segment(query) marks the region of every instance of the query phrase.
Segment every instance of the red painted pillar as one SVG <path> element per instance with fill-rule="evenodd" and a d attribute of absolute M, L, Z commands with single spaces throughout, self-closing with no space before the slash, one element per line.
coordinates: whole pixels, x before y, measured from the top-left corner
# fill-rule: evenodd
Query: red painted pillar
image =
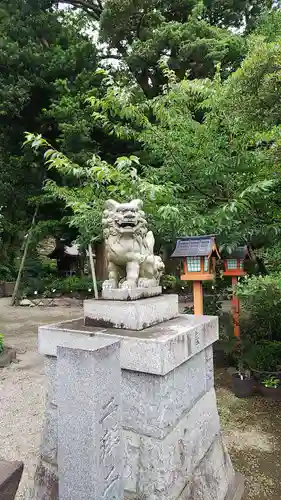
<path fill-rule="evenodd" d="M 232 310 L 233 318 L 234 330 L 234 334 L 236 338 L 240 338 L 239 313 L 240 305 L 240 303 L 238 297 L 233 293 L 232 298 Z M 236 286 L 238 279 L 235 275 L 232 278 L 232 286 Z"/>
<path fill-rule="evenodd" d="M 194 312 L 195 315 L 203 315 L 203 294 L 202 281 L 194 281 L 193 284 Z"/>

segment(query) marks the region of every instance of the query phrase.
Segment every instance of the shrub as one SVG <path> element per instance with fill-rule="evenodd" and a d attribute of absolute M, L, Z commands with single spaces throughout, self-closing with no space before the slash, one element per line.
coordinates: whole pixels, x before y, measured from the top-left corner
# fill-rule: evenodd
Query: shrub
<path fill-rule="evenodd" d="M 0 355 L 4 350 L 4 335 L 2 334 L 0 334 Z"/>
<path fill-rule="evenodd" d="M 251 337 L 252 341 L 257 342 L 261 340 L 266 340 L 277 341 L 281 340 L 281 276 L 276 274 L 265 276 L 257 276 L 247 277 L 240 281 L 235 288 L 235 292 L 241 301 L 241 308 L 247 317 L 250 330 L 251 330 Z"/>
<path fill-rule="evenodd" d="M 277 244 L 271 247 L 267 248 L 263 248 L 256 251 L 255 252 L 256 257 L 260 258 L 264 264 L 265 268 L 268 273 L 273 273 L 277 271 L 281 272 L 281 259 L 280 246 L 278 242 Z"/>
<path fill-rule="evenodd" d="M 190 293 L 192 289 L 192 285 L 191 282 L 183 281 L 178 277 L 173 275 L 167 274 L 165 274 L 161 277 L 160 284 L 163 287 L 163 291 L 172 291 L 175 293 Z"/>
<path fill-rule="evenodd" d="M 166 274 L 161 277 L 161 286 L 165 289 L 170 289 L 174 290 L 176 288 L 177 284 L 177 278 L 173 275 L 168 275 Z"/>
<path fill-rule="evenodd" d="M 16 278 L 16 271 L 12 266 L 6 265 L 1 265 L 0 268 L 0 281 L 14 281 Z"/>
<path fill-rule="evenodd" d="M 264 341 L 257 344 L 253 344 L 248 348 L 246 353 L 245 358 L 249 366 L 253 369 L 262 372 L 275 372 L 281 369 L 281 342 L 274 342 Z"/>
<path fill-rule="evenodd" d="M 50 285 L 54 279 L 54 275 L 56 272 L 56 268 L 50 263 L 44 263 L 40 257 L 36 256 L 32 256 L 26 260 L 24 271 L 21 282 L 20 290 L 19 293 L 20 297 L 25 297 L 32 296 L 35 294 L 41 295 Z"/>
<path fill-rule="evenodd" d="M 83 295 L 93 294 L 93 284 L 91 276 L 71 276 L 69 277 L 52 280 L 46 288 L 44 292 L 44 296 L 48 297 L 56 295 L 73 294 L 77 293 L 78 294 L 82 293 Z M 101 290 L 101 282 L 98 282 L 98 289 Z"/>
<path fill-rule="evenodd" d="M 204 315 L 217 316 L 221 317 L 222 313 L 222 299 L 221 292 L 216 290 L 217 289 L 210 289 L 211 293 L 208 294 L 204 293 L 203 303 Z M 184 312 L 186 314 L 194 314 L 194 308 L 193 306 L 191 307 L 185 307 Z"/>

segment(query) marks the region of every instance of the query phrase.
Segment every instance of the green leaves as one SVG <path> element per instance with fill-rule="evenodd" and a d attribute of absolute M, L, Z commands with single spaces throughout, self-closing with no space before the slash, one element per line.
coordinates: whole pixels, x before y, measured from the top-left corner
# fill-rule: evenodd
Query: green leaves
<path fill-rule="evenodd" d="M 164 220 L 167 219 L 167 220 L 172 218 L 173 219 L 174 219 L 179 216 L 180 210 L 179 212 L 179 208 L 174 206 L 168 205 L 163 205 L 158 209 L 158 213 Z"/>
<path fill-rule="evenodd" d="M 36 153 L 36 165 L 47 171 L 44 198 L 57 200 L 54 205 L 64 209 L 85 242 L 102 237 L 100 220 L 104 200 L 110 196 L 119 200 L 142 197 L 149 221 L 159 241 L 172 242 L 178 234 L 219 233 L 222 242 L 231 247 L 245 241 L 261 245 L 280 234 L 280 120 L 280 78 L 281 48 L 268 24 L 259 26 L 259 34 L 247 39 L 221 26 L 238 26 L 244 18 L 248 29 L 259 10 L 256 5 L 243 2 L 233 4 L 192 0 L 154 1 L 108 0 L 99 10 L 101 36 L 107 41 L 107 51 L 123 58 L 122 62 L 106 71 L 97 59 L 98 50 L 85 34 L 86 18 L 76 13 L 64 15 L 58 24 L 54 11 L 36 10 L 40 19 L 52 21 L 50 30 L 36 49 L 30 24 L 19 22 L 25 38 L 29 34 L 33 40 L 19 57 L 12 39 L 7 42 L 4 65 L 10 63 L 14 75 L 19 62 L 21 67 L 28 66 L 28 78 L 6 87 L 9 102 L 15 116 L 24 109 L 22 130 L 38 130 L 38 134 L 28 133 L 25 141 Z M 43 97 L 38 109 L 33 94 Z M 32 158 L 30 148 L 24 148 L 24 154 Z M 10 136 L 4 131 L 4 143 Z M 94 9 L 100 4 L 91 2 Z M 237 69 L 247 52 L 243 64 Z M 41 68 L 37 77 L 37 64 Z M 16 158 L 14 164 L 21 165 Z"/>
<path fill-rule="evenodd" d="M 29 225 L 34 211 L 34 202 L 42 193 L 42 180 L 47 170 L 47 176 L 63 184 L 69 174 L 68 181 L 70 185 L 78 184 L 80 176 L 80 165 L 85 166 L 85 152 L 98 150 L 100 145 L 93 140 L 94 135 L 90 121 L 90 106 L 85 106 L 85 98 L 99 89 L 103 76 L 95 73 L 97 66 L 97 51 L 95 45 L 85 31 L 88 26 L 85 15 L 57 10 L 52 0 L 2 0 L 0 8 L 0 157 L 0 206 L 3 206 L 4 222 L 1 249 L 1 259 L 12 260 L 21 249 L 22 235 Z M 65 206 L 44 193 L 40 205 L 39 220 L 43 219 L 56 221 L 56 227 L 50 228 L 50 233 L 56 235 L 66 228 L 57 221 L 64 220 Z M 66 159 L 55 153 L 51 147 L 46 146 L 46 161 L 51 160 L 49 170 L 45 168 L 43 158 L 39 153 L 43 137 L 62 153 L 67 153 L 68 158 L 77 168 L 68 165 Z M 33 143 L 33 150 L 29 147 L 22 148 L 25 130 L 36 132 L 29 144 Z"/>

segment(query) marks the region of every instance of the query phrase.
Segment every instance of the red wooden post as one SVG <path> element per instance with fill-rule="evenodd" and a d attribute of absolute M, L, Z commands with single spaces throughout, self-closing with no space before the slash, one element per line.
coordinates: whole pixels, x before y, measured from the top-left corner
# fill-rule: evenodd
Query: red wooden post
<path fill-rule="evenodd" d="M 203 294 L 202 281 L 194 281 L 193 284 L 193 288 L 194 308 L 194 314 L 197 315 L 203 315 Z"/>
<path fill-rule="evenodd" d="M 236 338 L 240 338 L 240 333 L 239 318 L 239 314 L 240 304 L 239 299 L 233 292 L 232 297 L 232 310 L 233 318 L 234 330 L 234 334 Z M 232 285 L 233 287 L 237 284 L 238 280 L 237 276 L 233 276 L 232 279 Z"/>

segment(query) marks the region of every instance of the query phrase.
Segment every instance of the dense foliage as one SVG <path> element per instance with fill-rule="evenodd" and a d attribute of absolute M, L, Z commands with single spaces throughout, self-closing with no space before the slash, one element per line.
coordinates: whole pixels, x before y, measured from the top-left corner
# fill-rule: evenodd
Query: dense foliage
<path fill-rule="evenodd" d="M 266 264 L 268 272 L 280 270 L 279 244 L 281 228 L 280 205 L 281 41 L 281 15 L 279 2 L 248 0 L 175 0 L 171 1 L 123 0 L 71 0 L 73 9 L 60 10 L 53 0 L 0 0 L 0 71 L 0 167 L 1 171 L 0 192 L 3 273 L 11 269 L 10 264 L 21 245 L 36 203 L 41 203 L 35 234 L 38 239 L 47 233 L 79 240 L 85 247 L 91 241 L 101 241 L 101 214 L 105 198 L 128 199 L 135 197 L 143 198 L 150 226 L 155 232 L 157 248 L 169 255 L 177 235 L 215 233 L 219 235 L 219 243 L 230 248 L 245 242 L 252 244 Z M 277 278 L 271 276 L 247 282 L 239 292 L 248 308 L 257 308 L 251 315 L 259 326 L 255 333 L 261 339 L 279 340 L 272 307 L 277 297 L 264 297 L 268 309 L 260 307 L 259 280 L 263 280 L 262 288 L 278 294 Z M 27 280 L 43 277 L 39 268 Z M 217 311 L 219 304 L 213 302 L 207 307 Z M 175 286 L 166 276 L 167 288 Z M 263 320 L 260 309 L 266 312 L 267 320 Z M 21 148 L 26 131 L 26 146 Z M 36 250 L 31 257 L 36 261 Z"/>
<path fill-rule="evenodd" d="M 215 79 L 191 80 L 187 77 L 179 82 L 176 76 L 163 62 L 160 68 L 168 81 L 161 95 L 149 100 L 141 98 L 134 88 L 122 87 L 109 83 L 103 97 L 92 96 L 88 99 L 93 108 L 92 119 L 97 127 L 114 137 L 141 145 L 139 157 L 118 157 L 115 166 L 95 155 L 89 158 L 88 168 L 77 167 L 66 157 L 54 150 L 45 153 L 48 167 L 55 168 L 61 173 L 92 179 L 75 190 L 48 183 L 47 188 L 52 194 L 66 201 L 76 212 L 75 225 L 91 228 L 94 236 L 98 237 L 101 205 L 106 196 L 120 198 L 141 195 L 144 199 L 151 225 L 162 244 L 172 242 L 178 234 L 215 233 L 220 235 L 221 243 L 232 246 L 245 241 L 258 247 L 267 244 L 280 235 L 281 225 L 279 210 L 280 172 L 279 160 L 280 142 L 279 131 L 280 109 L 279 63 L 281 54 L 281 43 L 268 41 L 257 34 L 251 41 L 249 53 L 238 70 L 226 80 L 221 80 L 219 67 Z M 29 134 L 28 139 L 36 148 L 41 145 L 49 147 L 45 140 Z"/>
<path fill-rule="evenodd" d="M 238 297 L 240 298 L 243 311 L 248 315 L 251 326 L 251 337 L 252 341 L 266 340 L 275 341 L 281 341 L 281 332 L 280 328 L 281 320 L 281 277 L 278 273 L 265 276 L 253 276 L 238 283 L 235 290 Z"/>
<path fill-rule="evenodd" d="M 12 260 L 16 249 L 20 247 L 25 231 L 30 224 L 34 207 L 34 198 L 41 194 L 45 173 L 43 162 L 28 150 L 22 148 L 25 130 L 41 132 L 48 138 L 67 150 L 71 154 L 91 146 L 92 151 L 94 147 L 91 136 L 91 127 L 86 119 L 85 93 L 96 88 L 100 81 L 100 77 L 94 73 L 97 67 L 96 48 L 86 36 L 82 35 L 78 27 L 84 25 L 83 16 L 68 16 L 53 9 L 51 0 L 34 0 L 0 0 L 0 117 L 0 204 L 3 216 L 1 259 Z M 48 200 L 47 206 L 40 208 L 39 219 L 45 221 L 54 220 L 53 229 L 64 214 L 63 206 Z M 84 121 L 80 118 L 83 112 Z"/>
<path fill-rule="evenodd" d="M 21 299 L 28 297 L 38 298 L 42 297 L 47 298 L 55 298 L 67 295 L 68 296 L 76 298 L 85 298 L 94 296 L 93 283 L 92 278 L 88 276 L 77 276 L 61 277 L 59 278 L 52 273 L 46 274 L 46 273 L 40 277 L 36 276 L 32 277 L 28 276 L 28 280 L 23 280 L 19 296 Z M 99 281 L 97 284 L 99 290 L 101 290 L 101 284 Z"/>
<path fill-rule="evenodd" d="M 108 0 L 104 1 L 96 0 L 68 0 L 64 3 L 70 3 L 76 7 L 80 7 L 99 23 L 101 40 L 106 42 L 106 54 L 119 60 L 124 66 L 130 70 L 131 75 L 138 83 L 146 96 L 152 97 L 160 93 L 165 79 L 158 66 L 158 62 L 162 55 L 166 57 L 170 68 L 176 72 L 177 76 L 182 78 L 188 69 L 192 78 L 202 78 L 209 77 L 214 75 L 216 63 L 220 62 L 225 77 L 235 68 L 239 65 L 245 53 L 245 45 L 243 37 L 236 35 L 228 29 L 230 27 L 249 32 L 253 29 L 264 8 L 271 6 L 271 0 L 237 0 L 226 1 L 206 0 Z"/>

